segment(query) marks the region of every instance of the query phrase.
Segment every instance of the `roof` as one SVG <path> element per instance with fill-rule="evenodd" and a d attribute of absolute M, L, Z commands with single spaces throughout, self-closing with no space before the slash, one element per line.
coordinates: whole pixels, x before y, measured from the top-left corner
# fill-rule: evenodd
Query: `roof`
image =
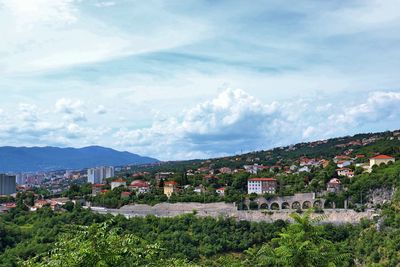
<path fill-rule="evenodd" d="M 149 186 L 147 182 L 143 180 L 134 180 L 130 185 L 130 186 L 137 187 L 147 187 Z"/>
<path fill-rule="evenodd" d="M 329 183 L 330 184 L 341 184 L 341 182 L 338 178 L 334 178 L 330 180 Z"/>
<path fill-rule="evenodd" d="M 343 155 L 337 155 L 339 156 L 335 156 L 335 158 L 340 159 L 348 159 L 351 157 Z"/>
<path fill-rule="evenodd" d="M 338 168 L 340 169 L 336 169 L 336 171 L 343 171 L 348 170 L 349 171 L 352 169 L 348 168 Z"/>
<path fill-rule="evenodd" d="M 225 189 L 225 187 L 222 187 L 215 190 L 219 191 L 224 191 Z"/>
<path fill-rule="evenodd" d="M 277 181 L 276 179 L 272 178 L 250 178 L 252 179 L 248 179 L 248 181 Z"/>
<path fill-rule="evenodd" d="M 376 156 L 371 158 L 372 159 L 395 159 L 393 157 L 386 155 L 380 155 Z"/>
<path fill-rule="evenodd" d="M 105 185 L 103 184 L 94 184 L 93 187 L 103 187 Z"/>
<path fill-rule="evenodd" d="M 165 184 L 163 185 L 177 185 L 178 183 L 174 181 L 168 181 L 163 183 Z"/>
<path fill-rule="evenodd" d="M 120 178 L 118 179 L 111 182 L 127 183 L 125 182 L 127 181 Z"/>
<path fill-rule="evenodd" d="M 130 196 L 131 193 L 129 192 L 121 192 L 121 195 L 128 196 Z"/>

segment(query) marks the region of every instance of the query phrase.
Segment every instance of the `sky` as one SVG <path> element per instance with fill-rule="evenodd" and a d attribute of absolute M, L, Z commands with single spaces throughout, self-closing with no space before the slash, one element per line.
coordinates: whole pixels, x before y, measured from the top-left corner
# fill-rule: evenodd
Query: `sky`
<path fill-rule="evenodd" d="M 167 160 L 180 160 L 223 156 L 303 142 L 359 133 L 400 129 L 400 12 L 400 0 L 299 1 L 171 0 L 160 1 L 110 0 L 0 0 L 0 146 L 46 146 L 77 147 L 99 145 Z"/>

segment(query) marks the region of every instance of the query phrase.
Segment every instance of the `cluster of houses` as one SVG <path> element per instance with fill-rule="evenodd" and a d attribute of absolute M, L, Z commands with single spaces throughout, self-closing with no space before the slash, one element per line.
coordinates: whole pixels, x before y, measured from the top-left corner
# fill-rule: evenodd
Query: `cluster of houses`
<path fill-rule="evenodd" d="M 123 178 L 119 178 L 114 180 L 111 182 L 111 190 L 114 190 L 115 188 L 122 187 L 127 189 L 129 191 L 123 191 L 121 194 L 122 197 L 129 197 L 132 191 L 140 194 L 142 194 L 150 192 L 150 183 L 146 181 L 142 180 L 135 180 L 133 181 L 128 185 L 126 180 L 122 179 Z M 106 189 L 104 184 L 96 184 L 92 186 L 92 195 L 94 196 L 98 195 L 102 193 L 106 193 L 110 190 Z"/>
<path fill-rule="evenodd" d="M 314 168 L 325 168 L 330 164 L 330 160 L 300 157 L 297 165 L 287 166 L 283 167 L 279 165 L 271 166 L 265 166 L 256 164 L 250 165 L 244 165 L 242 169 L 232 169 L 227 167 L 223 167 L 215 170 L 210 167 L 201 167 L 194 171 L 190 169 L 186 174 L 189 176 L 198 174 L 203 176 L 204 180 L 215 179 L 218 175 L 225 174 L 231 174 L 239 172 L 246 172 L 255 175 L 263 171 L 268 170 L 274 172 L 278 170 L 277 176 L 281 175 L 280 170 L 284 173 L 292 173 L 309 172 Z M 371 171 L 373 166 L 395 162 L 395 158 L 385 155 L 378 155 L 369 159 L 369 164 L 365 162 L 365 155 L 357 155 L 353 157 L 345 154 L 336 156 L 332 159 L 337 167 L 336 171 L 338 177 L 333 178 L 327 183 L 326 192 L 332 192 L 336 193 L 342 191 L 341 177 L 354 178 L 354 167 L 361 167 L 366 171 Z M 275 194 L 278 188 L 278 181 L 274 178 L 249 178 L 247 184 L 248 194 L 254 193 L 258 195 L 271 194 Z M 122 197 L 129 197 L 131 193 L 142 194 L 150 192 L 151 187 L 149 182 L 140 179 L 132 181 L 129 185 L 122 177 L 111 181 L 111 190 L 120 187 L 127 188 L 121 194 Z M 171 181 L 171 177 L 175 174 L 172 172 L 160 172 L 155 175 L 156 185 L 161 186 L 165 195 L 169 197 L 183 189 L 181 188 L 176 181 Z M 94 184 L 92 190 L 92 195 L 97 195 L 108 191 L 103 184 Z M 205 193 L 206 189 L 203 185 L 193 188 L 187 185 L 182 188 L 187 189 L 192 188 L 194 193 Z M 215 190 L 218 195 L 225 196 L 225 186 Z M 132 175 L 135 177 L 145 176 L 141 173 Z M 160 181 L 164 181 L 162 186 Z"/>
<path fill-rule="evenodd" d="M 274 194 L 278 187 L 278 181 L 274 178 L 249 178 L 247 184 L 248 190 L 248 194 L 252 194 L 254 193 L 258 195 L 270 194 Z M 337 166 L 336 172 L 339 177 L 346 177 L 350 178 L 350 179 L 354 177 L 354 171 L 347 167 L 353 165 L 355 160 L 365 158 L 365 155 L 357 155 L 353 158 L 346 156 L 338 155 L 333 160 Z M 387 164 L 391 162 L 395 163 L 395 158 L 390 156 L 384 155 L 377 155 L 369 159 L 369 164 L 364 163 L 360 164 L 356 163 L 355 165 L 364 168 L 364 170 L 369 172 L 372 171 L 373 166 L 379 166 L 382 164 Z M 323 160 L 307 159 L 309 158 L 302 157 L 300 160 L 300 167 L 311 166 L 321 166 L 325 167 L 329 165 L 329 161 Z M 326 192 L 339 193 L 342 189 L 342 184 L 340 178 L 336 177 L 330 180 L 327 184 L 327 188 Z"/>

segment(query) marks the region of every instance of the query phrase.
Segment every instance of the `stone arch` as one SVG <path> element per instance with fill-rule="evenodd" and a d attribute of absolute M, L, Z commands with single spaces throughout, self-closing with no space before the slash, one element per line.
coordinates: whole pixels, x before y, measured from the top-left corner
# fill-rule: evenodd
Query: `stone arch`
<path fill-rule="evenodd" d="M 287 202 L 283 202 L 282 205 L 282 209 L 290 209 L 290 204 Z"/>
<path fill-rule="evenodd" d="M 313 205 L 314 208 L 322 208 L 323 206 L 321 201 L 319 200 L 318 200 L 314 202 Z"/>
<path fill-rule="evenodd" d="M 329 209 L 335 208 L 336 204 L 335 206 L 335 202 L 331 201 L 326 201 L 324 204 L 324 208 Z"/>
<path fill-rule="evenodd" d="M 271 204 L 270 209 L 273 210 L 279 210 L 280 208 L 279 204 L 275 202 Z"/>
<path fill-rule="evenodd" d="M 260 209 L 265 210 L 269 209 L 268 204 L 266 203 L 262 203 L 259 208 Z"/>
<path fill-rule="evenodd" d="M 302 205 L 302 209 L 308 209 L 312 207 L 312 205 L 310 201 L 304 201 Z"/>
<path fill-rule="evenodd" d="M 292 203 L 292 209 L 301 209 L 301 206 L 299 202 L 297 201 L 296 201 Z"/>

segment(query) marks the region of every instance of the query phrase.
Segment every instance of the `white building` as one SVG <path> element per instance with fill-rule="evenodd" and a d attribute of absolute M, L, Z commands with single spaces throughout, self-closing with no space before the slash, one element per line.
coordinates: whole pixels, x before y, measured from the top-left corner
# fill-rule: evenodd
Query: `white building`
<path fill-rule="evenodd" d="M 114 190 L 112 189 L 117 188 L 121 186 L 126 187 L 126 181 L 120 178 L 120 179 L 115 180 L 111 182 L 111 190 Z"/>
<path fill-rule="evenodd" d="M 252 179 L 248 179 L 248 194 L 257 193 L 255 194 L 262 195 L 266 193 L 274 194 L 276 192 L 277 186 L 277 180 L 273 178 L 250 178 Z"/>
<path fill-rule="evenodd" d="M 103 183 L 104 179 L 114 177 L 114 167 L 107 167 L 103 166 L 101 167 L 91 168 L 87 170 L 88 183 L 96 184 L 100 184 Z"/>

